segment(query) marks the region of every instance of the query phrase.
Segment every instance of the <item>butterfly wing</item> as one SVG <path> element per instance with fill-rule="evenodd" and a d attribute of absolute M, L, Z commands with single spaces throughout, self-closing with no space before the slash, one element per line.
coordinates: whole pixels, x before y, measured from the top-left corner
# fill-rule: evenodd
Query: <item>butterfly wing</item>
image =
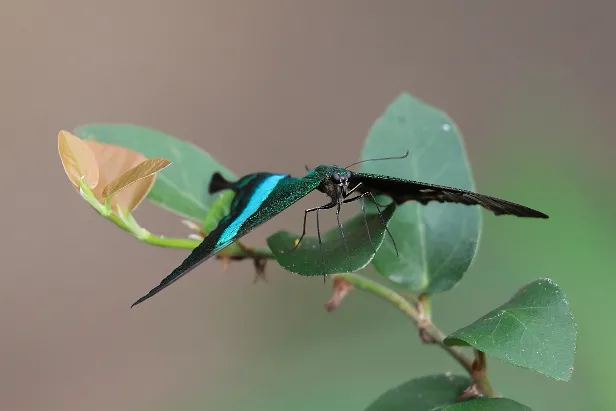
<path fill-rule="evenodd" d="M 519 204 L 493 197 L 451 187 L 436 185 L 372 174 L 362 173 L 353 173 L 350 183 L 352 187 L 359 183 L 363 185 L 357 190 L 363 192 L 370 191 L 373 195 L 383 194 L 389 196 L 398 204 L 408 201 L 416 201 L 423 205 L 433 201 L 441 203 L 454 203 L 468 205 L 480 205 L 496 215 L 512 215 L 520 217 L 541 218 L 545 219 L 549 218 L 546 214 Z"/>
<path fill-rule="evenodd" d="M 325 176 L 313 172 L 302 178 L 294 178 L 287 175 L 264 173 L 257 173 L 248 175 L 229 186 L 236 194 L 230 208 L 230 213 L 221 220 L 216 228 L 208 234 L 205 238 L 173 272 L 163 279 L 160 284 L 134 303 L 133 307 L 158 293 L 176 281 L 206 260 L 265 222 L 269 220 L 317 188 Z"/>

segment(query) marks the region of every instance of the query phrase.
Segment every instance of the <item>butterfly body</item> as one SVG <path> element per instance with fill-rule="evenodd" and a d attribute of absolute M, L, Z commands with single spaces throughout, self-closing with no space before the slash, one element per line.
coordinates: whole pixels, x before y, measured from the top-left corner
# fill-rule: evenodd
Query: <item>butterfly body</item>
<path fill-rule="evenodd" d="M 212 177 L 209 188 L 210 194 L 229 189 L 236 193 L 231 205 L 231 210 L 179 266 L 147 294 L 135 302 L 134 306 L 148 299 L 173 283 L 206 260 L 286 209 L 316 189 L 331 199 L 327 204 L 305 210 L 303 230 L 299 243 L 306 233 L 306 218 L 309 212 L 316 212 L 317 230 L 320 242 L 319 219 L 319 210 L 335 208 L 342 239 L 345 240 L 339 216 L 342 204 L 357 201 L 362 201 L 362 210 L 365 216 L 365 198 L 376 202 L 375 196 L 386 195 L 399 205 L 412 200 L 424 205 L 431 202 L 479 205 L 491 211 L 496 215 L 512 215 L 520 217 L 549 218 L 545 214 L 521 205 L 493 197 L 451 187 L 441 186 L 380 175 L 352 172 L 345 168 L 333 165 L 321 165 L 310 171 L 303 177 L 296 178 L 289 175 L 262 172 L 247 175 L 234 182 L 227 181 L 217 172 Z"/>

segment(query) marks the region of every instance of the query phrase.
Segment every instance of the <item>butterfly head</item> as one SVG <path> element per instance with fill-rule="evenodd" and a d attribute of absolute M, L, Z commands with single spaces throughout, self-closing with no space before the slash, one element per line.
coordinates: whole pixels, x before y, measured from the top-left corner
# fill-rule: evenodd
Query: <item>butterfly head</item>
<path fill-rule="evenodd" d="M 348 170 L 344 169 L 339 170 L 334 172 L 331 176 L 333 183 L 337 185 L 342 193 L 346 196 L 349 188 L 349 183 L 352 177 L 352 172 Z"/>

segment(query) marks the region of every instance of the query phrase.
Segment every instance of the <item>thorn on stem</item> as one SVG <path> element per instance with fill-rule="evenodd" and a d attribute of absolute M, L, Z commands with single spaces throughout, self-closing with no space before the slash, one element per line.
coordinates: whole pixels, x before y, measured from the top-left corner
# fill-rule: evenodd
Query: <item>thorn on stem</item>
<path fill-rule="evenodd" d="M 328 302 L 325 306 L 326 312 L 332 312 L 336 310 L 340 305 L 346 296 L 354 287 L 342 277 L 335 277 L 333 284 L 333 292 L 332 296 Z"/>

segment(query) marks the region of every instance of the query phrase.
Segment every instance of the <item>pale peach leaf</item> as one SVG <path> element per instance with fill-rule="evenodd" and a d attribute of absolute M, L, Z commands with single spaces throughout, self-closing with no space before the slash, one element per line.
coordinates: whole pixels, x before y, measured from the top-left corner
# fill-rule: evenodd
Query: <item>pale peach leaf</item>
<path fill-rule="evenodd" d="M 99 167 L 99 183 L 93 190 L 96 197 L 104 204 L 106 197 L 102 195 L 105 188 L 119 178 L 126 172 L 137 166 L 147 160 L 142 154 L 123 147 L 110 144 L 101 143 L 96 141 L 88 140 L 87 143 L 94 153 Z M 115 194 L 111 199 L 111 206 L 112 210 L 117 210 L 119 206 L 127 213 L 135 209 L 142 201 L 153 186 L 155 179 L 155 173 L 131 184 Z"/>
<path fill-rule="evenodd" d="M 102 193 L 103 198 L 111 197 L 124 188 L 138 181 L 153 175 L 170 165 L 172 163 L 165 159 L 156 158 L 158 159 L 153 159 L 147 160 L 125 172 L 105 187 Z"/>
<path fill-rule="evenodd" d="M 93 188 L 99 183 L 99 170 L 95 156 L 88 143 L 85 142 L 69 132 L 63 130 L 58 133 L 58 149 L 65 172 L 75 187 L 79 187 L 81 179 L 83 176 L 88 187 Z"/>
<path fill-rule="evenodd" d="M 146 160 L 146 161 L 126 172 L 111 183 L 102 191 L 105 198 L 110 197 L 113 205 L 115 199 L 119 198 L 115 203 L 121 206 L 129 213 L 135 209 L 146 197 L 155 183 L 156 173 L 170 165 L 170 161 L 163 159 Z"/>

